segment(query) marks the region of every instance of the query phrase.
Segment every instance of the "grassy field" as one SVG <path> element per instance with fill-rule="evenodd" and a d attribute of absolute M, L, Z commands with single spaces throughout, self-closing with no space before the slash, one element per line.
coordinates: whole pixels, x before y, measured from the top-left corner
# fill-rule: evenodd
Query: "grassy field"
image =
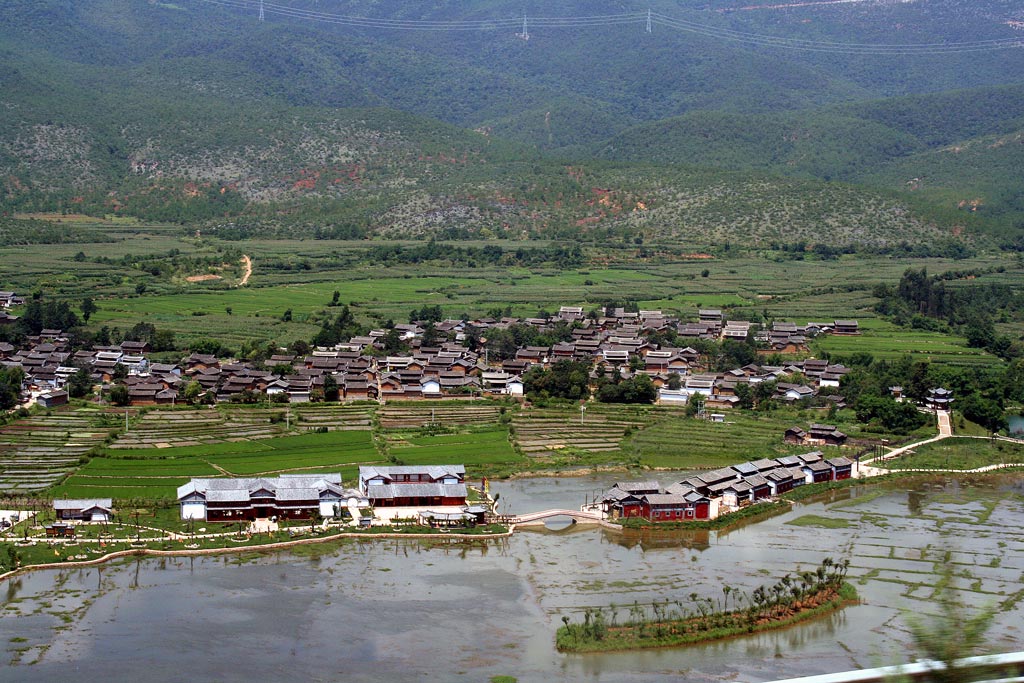
<path fill-rule="evenodd" d="M 646 465 L 659 468 L 678 469 L 722 467 L 740 462 L 798 452 L 806 452 L 809 448 L 784 445 L 782 438 L 784 431 L 793 424 L 792 420 L 775 415 L 761 416 L 733 411 L 727 414 L 725 423 L 716 423 L 684 417 L 681 413 L 665 417 L 646 429 L 638 431 L 624 443 L 623 451 L 634 454 Z"/>
<path fill-rule="evenodd" d="M 598 306 L 609 300 L 636 300 L 643 308 L 657 308 L 695 320 L 698 307 L 731 308 L 736 316 L 760 315 L 799 321 L 857 318 L 870 333 L 851 340 L 830 339 L 820 348 L 840 354 L 863 349 L 863 343 L 884 356 L 910 350 L 957 362 L 990 362 L 990 358 L 966 348 L 960 339 L 894 330 L 875 318 L 870 288 L 878 282 L 895 283 L 907 268 L 926 266 L 930 272 L 1003 266 L 1006 272 L 992 275 L 993 281 L 1021 282 L 1024 268 L 1010 257 L 998 255 L 959 260 L 913 259 L 849 255 L 830 262 L 776 260 L 773 255 L 720 253 L 711 259 L 642 258 L 633 250 L 584 249 L 590 265 L 569 269 L 549 265 L 529 268 L 496 266 L 454 267 L 437 264 L 377 264 L 356 257 L 360 252 L 378 245 L 403 243 L 317 240 L 254 240 L 230 243 L 205 236 L 197 238 L 180 226 L 134 226 L 115 223 L 82 227 L 102 230 L 114 242 L 47 245 L 45 249 L 19 246 L 0 247 L 0 279 L 6 288 L 24 292 L 37 290 L 75 300 L 89 294 L 101 309 L 91 317 L 90 326 L 130 327 L 142 319 L 176 332 L 180 341 L 213 336 L 233 345 L 254 337 L 283 343 L 312 337 L 317 328 L 315 318 L 337 292 L 363 322 L 376 325 L 389 318 L 404 322 L 412 308 L 437 304 L 451 317 L 483 315 L 494 307 L 510 308 L 514 315 L 532 315 L 564 305 Z M 153 276 L 140 259 L 177 253 L 182 258 L 231 260 L 227 252 L 251 254 L 255 270 L 247 287 L 235 287 L 225 281 L 185 283 L 181 274 Z M 546 242 L 492 241 L 506 250 L 550 245 Z M 292 321 L 281 321 L 284 311 L 291 309 Z M 1011 325 L 1004 332 L 1024 332 Z"/>
<path fill-rule="evenodd" d="M 637 459 L 644 466 L 672 469 L 715 468 L 752 460 L 823 449 L 827 454 L 847 455 L 860 448 L 852 441 L 842 448 L 789 445 L 782 440 L 785 430 L 793 426 L 807 427 L 813 422 L 825 422 L 835 425 L 852 439 L 904 441 L 910 438 L 926 438 L 935 434 L 936 426 L 930 423 L 909 436 L 864 431 L 851 410 L 841 410 L 830 418 L 824 410 L 781 408 L 768 413 L 734 410 L 725 412 L 725 422 L 717 423 L 686 417 L 679 410 L 665 415 L 646 428 L 637 431 L 623 443 L 622 452 Z"/>
<path fill-rule="evenodd" d="M 909 354 L 920 360 L 948 363 L 954 365 L 989 365 L 1001 363 L 999 358 L 980 349 L 968 347 L 965 338 L 933 332 L 905 329 L 883 320 L 863 317 L 860 321 L 863 332 L 857 336 L 845 336 L 827 335 L 813 343 L 814 350 L 842 356 L 862 352 L 870 353 L 877 358 L 890 360 Z"/>
<path fill-rule="evenodd" d="M 360 464 L 411 464 L 463 463 L 474 474 L 494 476 L 494 472 L 507 472 L 524 460 L 510 442 L 507 427 L 494 425 L 474 428 L 457 434 L 423 435 L 418 431 L 402 430 L 385 432 L 390 459 L 377 450 L 372 433 L 366 430 L 311 433 L 257 440 L 166 448 L 108 449 L 102 457 L 96 456 L 48 492 L 55 497 L 80 497 L 149 498 L 156 499 L 173 497 L 176 488 L 195 476 L 270 476 L 282 473 L 301 473 L 340 472 L 346 481 L 354 482 Z"/>
<path fill-rule="evenodd" d="M 353 463 L 377 462 L 381 460 L 368 431 L 341 431 L 324 433 L 312 433 L 253 441 L 158 449 L 108 450 L 105 457 L 93 458 L 50 492 L 55 496 L 83 497 L 108 496 L 116 498 L 162 498 L 173 497 L 175 489 L 193 476 L 250 476 L 288 472 L 342 471 L 347 478 L 353 478 L 356 467 Z"/>
<path fill-rule="evenodd" d="M 1013 463 L 1024 464 L 1024 445 L 995 440 L 970 438 L 952 438 L 918 447 L 911 453 L 884 463 L 888 469 L 940 469 L 967 470 L 994 464 Z"/>
<path fill-rule="evenodd" d="M 470 470 L 479 470 L 486 474 L 488 466 L 504 466 L 521 462 L 525 459 L 512 447 L 507 428 L 494 426 L 457 434 L 426 436 L 412 436 L 404 437 L 393 435 L 388 441 L 389 455 L 404 464 L 413 465 L 433 464 L 448 462 L 465 464 Z"/>

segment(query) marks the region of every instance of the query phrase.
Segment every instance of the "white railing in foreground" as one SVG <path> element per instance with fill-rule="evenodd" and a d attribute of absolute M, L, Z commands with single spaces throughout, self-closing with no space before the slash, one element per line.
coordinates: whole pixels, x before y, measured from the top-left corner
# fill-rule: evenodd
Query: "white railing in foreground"
<path fill-rule="evenodd" d="M 775 681 L 772 683 L 887 683 L 894 680 L 927 681 L 932 672 L 944 670 L 944 663 L 926 660 L 908 664 L 819 675 Z M 966 672 L 982 673 L 989 670 L 998 678 L 976 678 L 972 675 L 968 680 L 984 683 L 1024 683 L 1024 651 L 1003 654 L 972 657 L 958 660 L 956 669 L 962 669 Z"/>

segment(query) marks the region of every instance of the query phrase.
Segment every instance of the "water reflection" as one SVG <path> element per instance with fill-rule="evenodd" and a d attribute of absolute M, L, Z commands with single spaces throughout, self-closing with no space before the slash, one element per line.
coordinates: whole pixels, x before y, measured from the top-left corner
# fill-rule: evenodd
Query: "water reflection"
<path fill-rule="evenodd" d="M 442 680 L 478 683 L 496 675 L 516 675 L 520 681 L 753 681 L 824 673 L 905 655 L 900 609 L 926 610 L 938 549 L 957 543 L 950 560 L 971 571 L 983 592 L 966 591 L 983 603 L 992 595 L 1014 595 L 1024 560 L 1024 534 L 1018 527 L 1020 475 L 952 488 L 947 477 L 856 488 L 862 499 L 849 506 L 850 491 L 840 491 L 759 522 L 720 532 L 705 530 L 612 530 L 577 524 L 555 532 L 537 526 L 500 540 L 417 539 L 359 540 L 305 547 L 296 552 L 184 558 L 138 558 L 108 566 L 33 573 L 8 582 L 0 610 L 0 680 L 41 681 L 69 678 L 104 679 L 180 680 L 182 671 L 199 680 L 308 679 L 364 682 Z M 786 630 L 687 648 L 568 657 L 553 650 L 553 634 L 563 614 L 575 614 L 588 607 L 628 606 L 668 600 L 686 602 L 690 593 L 720 598 L 724 583 L 746 593 L 787 573 L 816 566 L 824 556 L 851 558 L 851 576 L 866 603 Z M 562 508 L 597 480 L 573 489 L 570 482 L 539 481 L 536 491 L 521 481 L 522 497 Z M 1005 649 L 1022 649 L 1024 611 L 1019 603 L 998 618 L 994 631 L 1006 635 Z M 827 529 L 789 524 L 809 515 L 845 520 L 847 527 Z"/>
<path fill-rule="evenodd" d="M 701 552 L 711 547 L 711 537 L 715 532 L 708 530 L 670 530 L 648 529 L 626 529 L 621 532 L 603 529 L 603 534 L 606 540 L 628 549 L 638 548 L 645 552 L 657 549 L 676 549 L 681 548 Z"/>

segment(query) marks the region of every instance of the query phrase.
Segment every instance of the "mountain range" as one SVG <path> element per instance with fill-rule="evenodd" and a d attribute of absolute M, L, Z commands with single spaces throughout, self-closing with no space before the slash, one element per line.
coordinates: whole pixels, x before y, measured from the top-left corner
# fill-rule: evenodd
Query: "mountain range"
<path fill-rule="evenodd" d="M 259 22 L 257 1 L 9 0 L 0 19 L 0 210 L 9 214 L 43 211 L 122 212 L 153 220 L 216 222 L 226 231 L 313 230 L 332 236 L 606 236 L 715 241 L 737 235 L 757 240 L 824 239 L 840 242 L 890 243 L 964 231 L 1014 243 L 1024 230 L 1024 51 L 1012 42 L 1024 25 L 1024 9 L 1007 0 L 758 4 L 738 2 L 562 2 L 556 6 L 488 0 L 422 3 L 395 0 L 267 3 L 265 20 Z M 518 24 L 526 16 L 528 39 Z"/>

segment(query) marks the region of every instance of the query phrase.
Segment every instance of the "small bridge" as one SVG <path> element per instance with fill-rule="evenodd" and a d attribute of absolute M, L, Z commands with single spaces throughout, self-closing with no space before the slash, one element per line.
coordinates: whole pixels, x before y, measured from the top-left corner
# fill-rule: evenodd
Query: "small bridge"
<path fill-rule="evenodd" d="M 551 509 L 537 512 L 507 517 L 508 523 L 514 524 L 518 526 L 543 525 L 545 520 L 557 517 L 568 517 L 572 519 L 574 523 L 600 524 L 604 521 L 600 513 L 595 512 L 563 509 Z"/>

